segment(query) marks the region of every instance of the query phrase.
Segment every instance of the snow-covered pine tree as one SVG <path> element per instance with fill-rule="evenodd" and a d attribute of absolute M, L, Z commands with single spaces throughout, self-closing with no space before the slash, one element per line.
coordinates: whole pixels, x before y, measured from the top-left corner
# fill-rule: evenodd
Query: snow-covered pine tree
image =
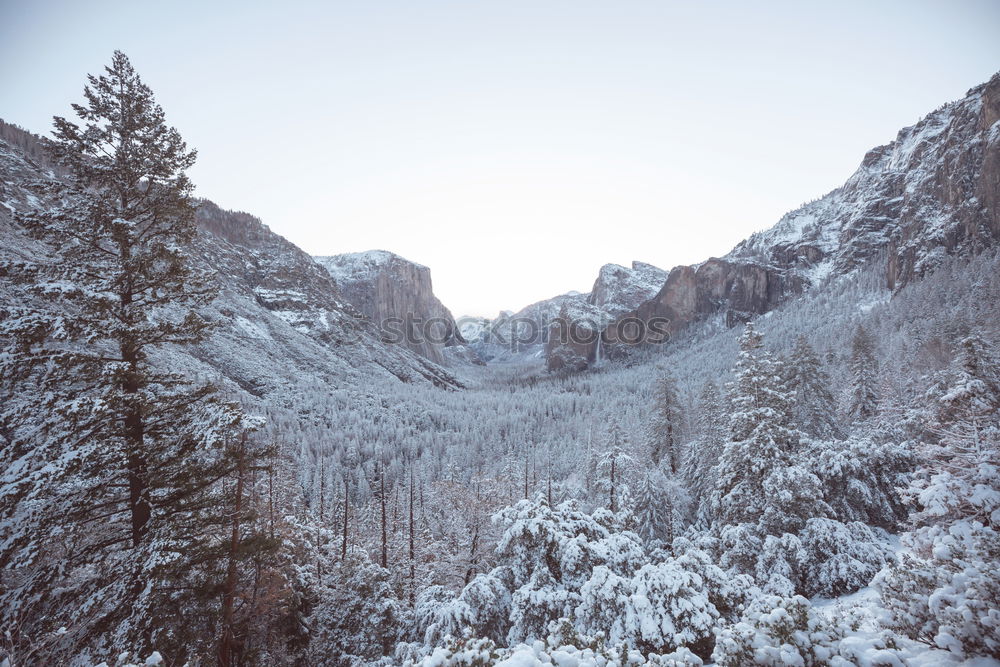
<path fill-rule="evenodd" d="M 886 612 L 886 624 L 911 638 L 943 648 L 965 658 L 983 655 L 1000 658 L 1000 507 L 1000 362 L 979 335 L 972 335 L 962 339 L 954 365 L 929 392 L 932 400 L 929 441 L 921 447 L 921 462 L 908 492 L 921 509 L 913 516 L 917 528 L 903 539 L 913 554 L 905 554 L 900 565 L 885 572 L 877 582 Z"/>
<path fill-rule="evenodd" d="M 709 380 L 703 385 L 698 398 L 698 411 L 697 422 L 700 437 L 720 441 L 727 435 L 724 420 L 723 398 L 716 384 Z"/>
<path fill-rule="evenodd" d="M 802 431 L 813 437 L 828 438 L 837 435 L 839 430 L 836 418 L 836 404 L 830 389 L 830 379 L 826 372 L 820 359 L 804 336 L 799 336 L 786 364 L 788 387 L 795 392 L 795 403 L 794 416 L 796 424 Z"/>
<path fill-rule="evenodd" d="M 913 457 L 909 443 L 883 442 L 862 434 L 840 440 L 811 440 L 801 454 L 810 469 L 822 482 L 824 499 L 830 505 L 833 514 L 840 522 L 858 521 L 892 531 L 907 517 L 908 508 L 899 491 L 906 486 L 913 468 Z"/>
<path fill-rule="evenodd" d="M 770 505 L 780 501 L 764 491 L 767 480 L 774 474 L 789 465 L 799 442 L 799 433 L 792 427 L 793 397 L 784 384 L 781 366 L 762 346 L 762 337 L 749 322 L 740 338 L 740 353 L 735 369 L 735 379 L 730 388 L 731 411 L 729 440 L 724 447 L 717 471 L 717 484 L 712 501 L 717 522 L 721 525 L 756 524 L 767 514 L 774 514 Z"/>
<path fill-rule="evenodd" d="M 982 451 L 984 439 L 988 439 L 1000 420 L 1000 367 L 988 345 L 980 335 L 973 334 L 963 338 L 959 343 L 955 361 L 950 372 L 930 390 L 929 394 L 934 402 L 934 415 L 930 425 L 931 434 L 945 447 L 951 449 L 951 455 L 967 455 L 973 451 Z"/>
<path fill-rule="evenodd" d="M 710 494 L 714 490 L 716 481 L 715 473 L 727 435 L 721 399 L 718 387 L 710 381 L 704 384 L 698 398 L 696 424 L 698 436 L 685 447 L 683 457 L 682 476 L 689 494 L 697 522 L 706 523 L 711 520 L 711 511 Z"/>
<path fill-rule="evenodd" d="M 635 507 L 634 512 L 636 524 L 636 531 L 647 545 L 660 542 L 669 546 L 672 542 L 674 534 L 673 500 L 668 493 L 666 476 L 657 469 L 650 469 L 638 479 L 634 499 Z"/>
<path fill-rule="evenodd" d="M 489 569 L 492 558 L 492 551 L 497 535 L 495 526 L 491 520 L 492 514 L 504 504 L 503 483 L 489 478 L 476 478 L 465 484 L 448 481 L 441 481 L 430 485 L 428 489 L 429 505 L 426 512 L 428 527 L 434 542 L 432 546 L 422 544 L 416 545 L 418 549 L 429 551 L 436 562 L 434 581 L 454 588 L 466 585 L 480 572 Z"/>
<path fill-rule="evenodd" d="M 800 571 L 801 542 L 798 536 L 812 518 L 829 518 L 831 510 L 824 500 L 820 479 L 800 459 L 800 434 L 793 426 L 794 394 L 787 388 L 782 363 L 762 348 L 760 336 L 749 323 L 740 340 L 740 352 L 730 393 L 731 401 L 730 440 L 725 446 L 717 471 L 717 483 L 712 499 L 714 514 L 712 530 L 720 538 L 721 562 L 724 566 L 756 576 L 760 583 L 776 591 L 790 592 L 803 589 L 809 575 Z"/>
<path fill-rule="evenodd" d="M 859 325 L 852 340 L 851 353 L 849 361 L 849 370 L 851 378 L 851 390 L 847 416 L 858 422 L 863 422 L 874 416 L 877 411 L 879 400 L 878 382 L 879 372 L 878 362 L 875 353 L 875 344 L 869 332 L 863 326 Z"/>
<path fill-rule="evenodd" d="M 375 660 L 382 656 L 390 655 L 408 621 L 405 606 L 398 598 L 391 581 L 390 573 L 373 562 L 364 549 L 350 548 L 346 559 L 334 562 L 328 557 L 327 568 L 318 585 L 317 604 L 310 617 L 310 625 L 313 629 L 308 656 L 310 664 L 352 665 Z"/>
<path fill-rule="evenodd" d="M 101 640 L 107 649 L 145 652 L 158 624 L 173 621 L 143 608 L 155 587 L 155 570 L 174 556 L 157 552 L 173 546 L 170 522 L 186 518 L 178 506 L 214 479 L 197 479 L 199 464 L 213 469 L 216 449 L 243 420 L 238 410 L 210 401 L 214 389 L 167 370 L 155 350 L 202 341 L 211 327 L 196 311 L 215 296 L 209 276 L 195 269 L 187 254 L 196 231 L 191 183 L 185 174 L 196 158 L 175 129 L 166 126 L 163 112 L 124 54 L 116 52 L 104 75 L 89 77 L 85 104 L 73 106 L 81 125 L 57 116 L 51 153 L 70 172 L 66 180 L 38 183 L 40 200 L 56 204 L 21 216 L 18 222 L 50 249 L 46 263 L 20 265 L 6 278 L 26 296 L 4 322 L 9 345 L 2 356 L 3 425 L 11 445 L 2 453 L 4 469 L 19 472 L 3 489 L 2 567 L 11 573 L 4 578 L 4 625 L 13 620 L 24 633 L 43 633 L 68 626 L 54 650 L 69 655 Z"/>
<path fill-rule="evenodd" d="M 594 567 L 592 576 L 580 591 L 581 602 L 576 609 L 577 630 L 585 636 L 603 635 L 609 645 L 636 646 L 643 655 L 671 652 L 681 647 L 703 654 L 710 652 L 712 632 L 720 616 L 719 610 L 711 603 L 705 582 L 699 574 L 686 569 L 679 559 L 668 558 L 656 564 L 646 563 L 631 576 L 624 576 L 605 566 Z M 695 662 L 674 663 L 665 661 L 666 664 L 699 664 L 701 660 Z"/>
<path fill-rule="evenodd" d="M 623 509 L 621 502 L 623 495 L 627 493 L 628 483 L 636 466 L 635 458 L 626 450 L 627 445 L 621 426 L 617 422 L 613 422 L 608 433 L 608 447 L 597 460 L 596 471 L 598 478 L 598 485 L 607 493 L 609 509 L 613 514 Z"/>
<path fill-rule="evenodd" d="M 24 216 L 22 221 L 34 235 L 52 244 L 55 261 L 39 270 L 37 291 L 76 309 L 71 319 L 57 315 L 55 323 L 43 315 L 21 322 L 15 333 L 29 349 L 22 359 L 24 368 L 56 360 L 60 370 L 79 379 L 106 373 L 97 381 L 107 386 L 104 398 L 110 411 L 109 436 L 123 443 L 132 545 L 141 544 L 150 517 L 148 449 L 145 441 L 157 438 L 157 426 L 207 393 L 207 386 L 191 390 L 181 377 L 160 371 L 148 361 L 151 349 L 168 344 L 190 344 L 202 341 L 211 325 L 194 311 L 216 295 L 208 275 L 195 270 L 185 254 L 195 234 L 193 187 L 184 172 L 193 165 L 196 153 L 188 149 L 176 130 L 166 125 L 163 112 L 124 54 L 117 51 L 104 76 L 89 76 L 90 85 L 85 88 L 86 105 L 73 105 L 83 127 L 58 116 L 52 152 L 56 160 L 71 170 L 71 185 L 53 184 L 62 196 L 62 206 Z M 81 342 L 91 349 L 73 349 Z"/>
<path fill-rule="evenodd" d="M 265 482 L 275 448 L 262 444 L 252 432 L 253 420 L 243 419 L 217 447 L 204 451 L 192 448 L 166 472 L 176 476 L 168 486 L 175 491 L 173 497 L 153 498 L 158 526 L 152 529 L 157 541 L 149 546 L 152 553 L 166 552 L 170 558 L 161 557 L 155 567 L 148 569 L 152 579 L 148 607 L 157 616 L 172 620 L 152 626 L 149 640 L 157 649 L 174 660 L 205 661 L 215 657 L 220 666 L 241 664 L 264 647 L 272 630 L 280 643 L 293 639 L 295 633 L 281 637 L 280 627 L 288 623 L 295 606 L 293 592 L 299 576 L 278 552 L 283 540 L 271 531 L 266 511 L 268 487 Z M 284 607 L 271 605 L 275 599 L 287 599 L 290 604 Z"/>
<path fill-rule="evenodd" d="M 534 501 L 524 500 L 498 512 L 495 519 L 504 527 L 495 553 L 499 564 L 491 574 L 478 577 L 508 581 L 511 589 L 508 640 L 514 642 L 540 638 L 547 633 L 551 622 L 563 617 L 569 618 L 580 599 L 580 589 L 591 577 L 596 567 L 605 566 L 618 576 L 630 576 L 646 557 L 638 536 L 624 530 L 617 516 L 602 507 L 590 515 L 580 511 L 577 503 L 571 501 L 554 508 L 548 506 L 543 495 L 539 494 Z M 476 586 L 476 579 L 469 586 Z"/>
<path fill-rule="evenodd" d="M 666 470 L 675 475 L 680 470 L 681 458 L 679 449 L 681 412 L 677 393 L 675 380 L 669 375 L 664 375 L 657 380 L 654 393 L 655 401 L 654 418 L 651 430 L 650 456 L 654 466 L 659 466 L 662 461 Z"/>

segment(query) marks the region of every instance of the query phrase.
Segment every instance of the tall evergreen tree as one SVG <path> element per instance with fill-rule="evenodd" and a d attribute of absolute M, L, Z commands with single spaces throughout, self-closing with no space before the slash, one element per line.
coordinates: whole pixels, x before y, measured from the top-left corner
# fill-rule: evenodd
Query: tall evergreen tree
<path fill-rule="evenodd" d="M 676 474 L 680 470 L 681 458 L 679 450 L 681 412 L 674 379 L 667 374 L 658 379 L 655 391 L 655 415 L 651 431 L 651 459 L 655 467 L 662 462 L 665 468 L 672 474 Z"/>
<path fill-rule="evenodd" d="M 716 484 L 716 467 L 719 462 L 724 444 L 727 440 L 725 417 L 718 388 L 714 383 L 709 381 L 704 384 L 698 398 L 696 426 L 698 435 L 684 450 L 682 473 L 684 482 L 689 491 L 691 500 L 697 513 L 696 520 L 702 522 L 710 520 L 711 510 L 710 495 Z"/>
<path fill-rule="evenodd" d="M 176 522 L 190 518 L 194 503 L 216 479 L 206 473 L 216 468 L 223 441 L 244 422 L 239 410 L 212 400 L 213 387 L 194 383 L 166 368 L 158 349 L 203 341 L 211 327 L 196 311 L 215 294 L 208 275 L 196 269 L 188 255 L 196 232 L 191 184 L 185 173 L 195 160 L 176 130 L 166 125 L 163 112 L 124 54 L 118 51 L 102 76 L 90 76 L 83 104 L 72 106 L 81 124 L 57 116 L 51 154 L 70 173 L 66 180 L 38 183 L 39 200 L 55 204 L 20 217 L 19 223 L 49 248 L 48 262 L 22 266 L 6 277 L 27 296 L 5 321 L 9 345 L 0 357 L 4 430 L 11 440 L 0 464 L 20 474 L 3 488 L 0 564 L 4 569 L 4 610 L 20 610 L 17 626 L 27 633 L 48 633 L 63 624 L 68 628 L 53 650 L 76 651 L 99 642 L 111 650 L 143 650 L 167 619 L 146 608 L 154 602 L 157 572 L 176 555 Z"/>
<path fill-rule="evenodd" d="M 55 185 L 64 201 L 60 207 L 25 216 L 23 221 L 34 235 L 52 244 L 57 256 L 39 282 L 39 289 L 77 309 L 71 325 L 64 320 L 61 330 L 48 322 L 33 321 L 16 333 L 35 335 L 24 342 L 36 345 L 31 362 L 56 354 L 62 370 L 80 379 L 103 372 L 109 414 L 107 435 L 121 443 L 125 461 L 132 544 L 137 547 L 143 540 L 151 514 L 149 468 L 147 440 L 155 443 L 158 428 L 207 393 L 205 387 L 191 391 L 180 377 L 160 371 L 149 362 L 150 350 L 168 343 L 189 344 L 203 340 L 210 325 L 193 310 L 216 295 L 207 275 L 194 269 L 185 254 L 195 234 L 193 187 L 184 172 L 193 165 L 196 153 L 187 148 L 176 129 L 166 126 L 163 112 L 124 54 L 117 51 L 104 76 L 91 76 L 85 89 L 86 105 L 72 105 L 83 126 L 57 116 L 52 154 L 71 174 L 70 186 Z M 90 349 L 79 352 L 65 349 L 72 342 L 87 342 Z"/>
<path fill-rule="evenodd" d="M 879 400 L 878 381 L 878 364 L 875 354 L 875 344 L 870 334 L 863 326 L 859 325 L 852 340 L 852 346 L 849 367 L 852 382 L 848 414 L 854 421 L 863 422 L 876 415 Z"/>
<path fill-rule="evenodd" d="M 150 628 L 150 644 L 173 661 L 206 661 L 214 657 L 220 666 L 243 664 L 252 660 L 265 642 L 257 635 L 286 622 L 294 604 L 284 608 L 270 606 L 275 599 L 292 598 L 297 576 L 292 566 L 277 557 L 281 539 L 271 531 L 265 510 L 267 503 L 265 479 L 275 448 L 261 445 L 250 431 L 258 424 L 244 417 L 220 444 L 208 451 L 188 451 L 185 461 L 177 461 L 170 471 L 175 475 L 173 497 L 154 498 L 157 522 L 146 550 L 159 557 L 156 566 L 148 570 L 149 590 L 148 610 L 161 619 Z M 289 633 L 282 641 L 292 641 L 295 633 Z"/>
<path fill-rule="evenodd" d="M 800 433 L 793 424 L 794 394 L 786 385 L 787 374 L 781 362 L 761 348 L 761 337 L 749 324 L 740 340 L 741 349 L 730 391 L 732 410 L 729 441 L 725 446 L 717 471 L 717 482 L 712 498 L 713 519 L 712 530 L 719 538 L 720 564 L 754 576 L 765 590 L 785 594 L 854 590 L 865 583 L 885 564 L 884 550 L 873 533 L 860 523 L 844 524 L 832 518 L 833 510 L 825 499 L 822 481 L 810 467 L 810 457 L 800 443 Z"/>
<path fill-rule="evenodd" d="M 928 393 L 932 401 L 928 438 L 922 450 L 923 465 L 914 482 L 924 508 L 918 516 L 925 524 L 937 524 L 949 521 L 974 519 L 988 526 L 1000 529 L 1000 457 L 1000 365 L 983 339 L 977 335 L 970 335 L 961 340 L 952 368 L 941 376 Z"/>
<path fill-rule="evenodd" d="M 730 388 L 731 410 L 729 442 L 725 445 L 717 471 L 717 482 L 712 501 L 717 525 L 753 524 L 761 533 L 778 535 L 788 531 L 794 532 L 809 517 L 825 515 L 818 479 L 794 464 L 794 455 L 799 446 L 799 433 L 793 426 L 794 395 L 785 387 L 783 365 L 762 347 L 762 338 L 749 323 L 740 339 L 740 351 L 735 370 L 736 377 Z"/>
<path fill-rule="evenodd" d="M 636 531 L 648 546 L 655 547 L 665 546 L 669 553 L 675 538 L 683 528 L 681 522 L 689 500 L 684 488 L 675 477 L 671 477 L 656 469 L 652 469 L 640 476 L 636 483 L 636 490 L 634 498 L 634 514 Z"/>
<path fill-rule="evenodd" d="M 608 433 L 609 446 L 600 456 L 597 461 L 596 468 L 600 486 L 608 495 L 608 509 L 614 513 L 623 509 L 622 499 L 628 495 L 628 481 L 635 467 L 635 458 L 628 453 L 625 438 L 621 427 L 617 422 L 613 422 Z"/>
<path fill-rule="evenodd" d="M 709 380 L 703 385 L 698 398 L 698 411 L 697 424 L 700 437 L 710 440 L 720 440 L 725 438 L 727 434 L 725 419 L 725 412 L 723 408 L 723 398 L 716 384 Z"/>
<path fill-rule="evenodd" d="M 837 435 L 839 431 L 836 419 L 836 405 L 830 389 L 830 379 L 820 359 L 804 336 L 799 336 L 787 363 L 788 387 L 795 392 L 795 405 L 794 416 L 797 426 L 804 432 L 813 437 L 826 438 Z"/>
<path fill-rule="evenodd" d="M 640 477 L 637 483 L 635 498 L 636 533 L 648 544 L 654 540 L 663 540 L 667 535 L 672 534 L 672 528 L 669 524 L 670 518 L 670 509 L 668 500 L 662 492 L 664 481 L 661 473 L 655 470 L 649 470 Z"/>

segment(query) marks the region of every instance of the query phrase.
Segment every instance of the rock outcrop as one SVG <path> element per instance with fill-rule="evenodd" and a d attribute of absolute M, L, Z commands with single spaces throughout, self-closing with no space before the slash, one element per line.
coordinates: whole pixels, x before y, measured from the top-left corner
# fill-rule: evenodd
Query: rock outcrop
<path fill-rule="evenodd" d="M 339 295 L 379 327 L 387 341 L 402 344 L 411 350 L 436 363 L 444 363 L 446 359 L 445 348 L 464 346 L 464 341 L 451 313 L 433 294 L 430 269 L 387 251 L 373 250 L 367 252 L 315 257 L 315 261 L 325 268 L 336 284 Z M 459 350 L 457 354 L 447 355 L 450 359 L 473 360 L 466 350 Z"/>
<path fill-rule="evenodd" d="M 697 266 L 684 266 L 673 269 L 658 294 L 638 308 L 633 315 L 644 321 L 654 317 L 661 317 L 669 321 L 669 331 L 674 334 L 691 323 L 707 316 L 723 312 L 728 326 L 733 326 L 772 309 L 790 295 L 800 293 L 805 283 L 799 276 L 751 263 L 740 263 L 713 258 Z"/>
<path fill-rule="evenodd" d="M 643 303 L 657 294 L 667 278 L 668 272 L 652 265 L 640 262 L 633 262 L 630 269 L 614 264 L 607 264 L 602 267 L 588 299 L 588 303 L 595 306 L 612 318 L 618 318 L 636 309 Z"/>
<path fill-rule="evenodd" d="M 549 371 L 578 371 L 600 363 L 602 354 L 602 331 L 615 319 L 589 301 L 564 305 L 556 316 L 548 325 L 546 337 L 546 365 Z"/>
<path fill-rule="evenodd" d="M 496 318 L 468 317 L 460 319 L 463 336 L 479 357 L 487 362 L 501 361 L 528 356 L 544 356 L 549 324 L 555 319 L 564 304 L 586 304 L 590 294 L 575 292 L 571 292 L 534 303 L 516 312 L 502 311 Z"/>

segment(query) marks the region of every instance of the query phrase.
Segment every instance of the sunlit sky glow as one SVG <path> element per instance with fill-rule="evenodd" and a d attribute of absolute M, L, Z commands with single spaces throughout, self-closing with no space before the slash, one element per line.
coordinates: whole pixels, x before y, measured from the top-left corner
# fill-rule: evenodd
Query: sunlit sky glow
<path fill-rule="evenodd" d="M 117 47 L 128 54 L 174 124 L 201 156 L 191 175 L 202 197 L 255 214 L 276 231 L 314 255 L 384 248 L 431 267 L 437 294 L 456 314 L 495 314 L 570 290 L 588 291 L 602 263 L 644 261 L 666 268 L 724 254 L 741 239 L 776 222 L 783 213 L 840 185 L 855 170 L 865 152 L 1000 69 L 1000 3 L 995 0 L 788 3 L 626 1 L 378 2 L 61 2 L 0 0 L 0 117 L 37 132 L 49 131 L 52 114 L 68 115 L 70 102 L 80 101 L 86 73 L 101 70 Z"/>

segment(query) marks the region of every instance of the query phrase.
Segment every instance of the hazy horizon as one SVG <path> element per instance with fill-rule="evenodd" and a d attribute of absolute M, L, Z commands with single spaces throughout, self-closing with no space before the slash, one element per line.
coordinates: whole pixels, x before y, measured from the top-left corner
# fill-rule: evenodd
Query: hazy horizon
<path fill-rule="evenodd" d="M 786 212 L 843 184 L 871 148 L 891 141 L 897 132 L 1000 70 L 1000 3 L 969 0 L 945 6 L 930 2 L 845 3 L 805 7 L 794 3 L 687 5 L 654 2 L 598 3 L 287 3 L 280 6 L 177 3 L 170 10 L 111 1 L 84 6 L 69 1 L 0 4 L 0 77 L 5 91 L 0 117 L 39 133 L 49 132 L 52 115 L 71 115 L 70 103 L 80 101 L 86 74 L 100 71 L 116 48 L 125 51 L 200 160 L 191 173 L 199 196 L 259 216 L 270 228 L 316 256 L 383 248 L 431 268 L 436 294 L 455 315 L 494 315 L 569 291 L 588 292 L 602 264 L 641 261 L 666 269 L 724 254 L 752 232 L 772 226 Z"/>

